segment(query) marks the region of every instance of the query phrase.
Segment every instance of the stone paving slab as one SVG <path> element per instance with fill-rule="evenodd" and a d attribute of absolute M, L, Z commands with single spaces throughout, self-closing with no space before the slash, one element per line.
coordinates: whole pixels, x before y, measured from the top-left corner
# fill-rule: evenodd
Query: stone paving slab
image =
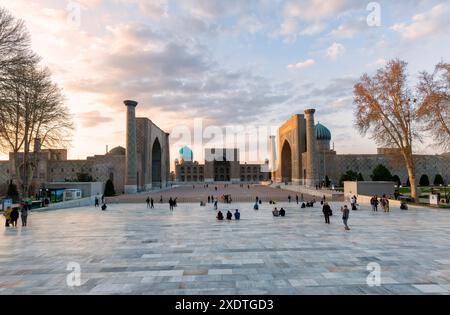
<path fill-rule="evenodd" d="M 180 204 L 172 214 L 166 205 L 156 204 L 156 209 L 150 210 L 143 204 L 112 204 L 105 213 L 91 207 L 34 213 L 30 216 L 28 228 L 0 228 L 0 295 L 17 294 L 193 294 L 247 295 L 258 294 L 450 294 L 450 211 L 416 208 L 405 212 L 395 208 L 391 213 L 374 213 L 364 207 L 360 211 L 351 211 L 349 223 L 352 231 L 344 231 L 339 212 L 340 203 L 332 203 L 334 214 L 331 225 L 325 225 L 320 208 L 301 209 L 294 203 L 277 204 L 286 208 L 287 218 L 274 218 L 271 214 L 272 207 L 265 203 L 259 211 L 252 210 L 252 203 L 220 205 L 222 211 L 240 208 L 242 221 L 216 222 L 213 206 L 200 207 L 196 204 Z M 379 264 L 381 271 L 381 285 L 372 287 L 367 284 L 368 268 L 369 263 Z M 81 269 L 81 286 L 71 287 L 66 284 L 73 270 L 68 269 L 68 263 L 78 263 Z"/>

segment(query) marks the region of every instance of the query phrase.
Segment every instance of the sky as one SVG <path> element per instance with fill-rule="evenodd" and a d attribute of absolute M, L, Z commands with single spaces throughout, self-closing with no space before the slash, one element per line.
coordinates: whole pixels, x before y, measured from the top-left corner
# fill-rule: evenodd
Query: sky
<path fill-rule="evenodd" d="M 24 20 L 32 38 L 32 47 L 42 58 L 42 63 L 51 69 L 54 81 L 61 87 L 76 126 L 69 151 L 69 158 L 80 159 L 105 152 L 106 147 L 125 146 L 125 98 L 138 101 L 137 116 L 147 117 L 167 132 L 178 135 L 180 129 L 192 130 L 196 119 L 202 119 L 202 125 L 220 129 L 231 125 L 245 128 L 260 126 L 271 128 L 272 132 L 292 115 L 311 107 L 317 109 L 315 118 L 331 130 L 335 148 L 338 153 L 375 153 L 377 146 L 370 138 L 359 135 L 354 126 L 353 85 L 363 73 L 372 74 L 390 59 L 399 58 L 408 62 L 411 85 L 415 84 L 420 70 L 433 71 L 434 65 L 450 56 L 450 2 L 427 0 L 371 1 L 351 0 L 129 0 L 0 0 L 0 6 L 7 8 L 13 15 Z M 441 153 L 428 139 L 414 148 L 417 153 Z M 201 148 L 218 144 L 209 131 L 210 140 L 194 147 L 194 159 L 199 159 Z M 171 141 L 172 160 L 176 157 L 178 149 L 189 140 L 174 137 Z"/>

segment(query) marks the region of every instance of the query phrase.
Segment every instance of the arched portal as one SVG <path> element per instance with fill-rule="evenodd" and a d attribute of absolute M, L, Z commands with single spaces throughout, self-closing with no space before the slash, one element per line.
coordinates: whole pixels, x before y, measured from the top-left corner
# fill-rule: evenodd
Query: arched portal
<path fill-rule="evenodd" d="M 152 148 L 152 183 L 153 187 L 162 187 L 162 152 L 160 143 L 157 137 Z"/>
<path fill-rule="evenodd" d="M 281 158 L 282 178 L 283 182 L 291 182 L 292 180 L 292 153 L 290 144 L 286 141 L 285 141 L 282 148 Z"/>

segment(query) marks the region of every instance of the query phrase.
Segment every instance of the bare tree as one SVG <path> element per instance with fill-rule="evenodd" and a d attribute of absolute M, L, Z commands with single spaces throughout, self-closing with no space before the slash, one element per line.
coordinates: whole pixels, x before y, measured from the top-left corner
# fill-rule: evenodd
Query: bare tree
<path fill-rule="evenodd" d="M 14 159 L 14 169 L 17 183 L 23 197 L 29 196 L 33 175 L 37 165 L 38 154 L 32 154 L 34 139 L 40 139 L 43 146 L 51 147 L 57 145 L 64 145 L 68 139 L 72 126 L 68 109 L 64 105 L 61 90 L 52 82 L 49 70 L 38 65 L 39 60 L 28 48 L 28 36 L 22 22 L 14 20 L 5 10 L 0 10 L 0 51 L 7 52 L 0 60 L 0 150 L 6 153 L 12 152 Z"/>
<path fill-rule="evenodd" d="M 411 197 L 416 201 L 417 193 L 415 175 L 415 166 L 413 156 L 413 141 L 419 139 L 418 133 L 415 130 L 415 121 L 416 119 L 415 100 L 413 102 L 411 92 L 407 86 L 407 75 L 406 71 L 407 63 L 399 60 L 392 60 L 383 68 L 379 69 L 373 77 L 364 74 L 354 88 L 354 102 L 356 106 L 355 114 L 356 120 L 356 125 L 361 134 L 365 134 L 370 133 L 372 138 L 379 145 L 397 149 L 401 152 L 408 174 L 411 187 Z"/>
<path fill-rule="evenodd" d="M 27 61 L 28 58 L 24 58 L 28 55 L 32 55 L 32 53 L 29 49 L 30 41 L 29 35 L 22 20 L 15 19 L 6 9 L 0 7 L 0 71 L 2 71 L 8 66 Z"/>
<path fill-rule="evenodd" d="M 440 62 L 435 68 L 433 73 L 422 72 L 420 75 L 420 81 L 418 87 L 418 91 L 421 99 L 420 106 L 418 110 L 418 117 L 424 124 L 424 128 L 432 134 L 435 140 L 436 144 L 447 150 L 450 149 L 450 63 Z"/>

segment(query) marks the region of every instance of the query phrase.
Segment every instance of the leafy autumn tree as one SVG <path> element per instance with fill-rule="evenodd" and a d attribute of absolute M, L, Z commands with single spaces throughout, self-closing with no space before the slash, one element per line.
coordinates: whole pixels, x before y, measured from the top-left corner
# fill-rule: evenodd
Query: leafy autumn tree
<path fill-rule="evenodd" d="M 416 201 L 417 195 L 415 172 L 415 166 L 413 158 L 413 141 L 419 139 L 415 124 L 416 116 L 415 101 L 411 101 L 413 95 L 407 85 L 407 72 L 406 74 L 407 63 L 400 60 L 392 60 L 383 68 L 379 69 L 375 75 L 371 78 L 368 74 L 364 74 L 354 88 L 354 97 L 356 126 L 362 135 L 370 134 L 372 139 L 379 145 L 391 148 L 395 148 L 399 149 L 403 158 L 411 185 L 411 197 Z"/>
<path fill-rule="evenodd" d="M 424 125 L 425 130 L 430 132 L 435 140 L 436 144 L 447 150 L 450 150 L 450 63 L 446 63 L 440 62 L 435 68 L 433 73 L 423 72 L 420 75 L 420 82 L 418 86 L 418 90 L 421 101 L 420 106 L 417 113 L 420 120 Z"/>

